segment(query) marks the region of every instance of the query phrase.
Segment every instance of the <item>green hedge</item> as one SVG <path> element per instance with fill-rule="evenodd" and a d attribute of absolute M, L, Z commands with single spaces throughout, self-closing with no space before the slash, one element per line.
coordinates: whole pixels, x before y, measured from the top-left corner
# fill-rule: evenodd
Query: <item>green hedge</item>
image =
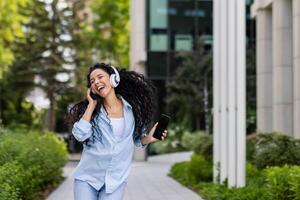
<path fill-rule="evenodd" d="M 247 151 L 246 180 L 247 182 L 246 187 L 229 189 L 226 180 L 224 184 L 214 184 L 211 180 L 212 174 L 211 151 L 212 147 L 211 136 L 199 132 L 195 134 L 185 132 L 182 138 L 183 147 L 188 148 L 196 153 L 192 156 L 191 161 L 176 164 L 171 168 L 170 175 L 171 176 L 186 186 L 198 192 L 205 200 L 294 200 L 300 200 L 300 140 L 291 137 L 285 134 L 277 133 L 263 133 L 256 135 L 247 138 Z"/>
<path fill-rule="evenodd" d="M 66 145 L 61 141 L 57 137 L 54 133 L 41 134 L 36 132 L 22 133 L 10 131 L 6 131 L 6 133 L 1 132 L 0 137 L 0 199 L 7 199 L 11 200 L 16 199 L 34 199 L 44 187 L 50 184 L 56 184 L 61 180 L 62 168 L 67 161 L 67 154 Z"/>
<path fill-rule="evenodd" d="M 175 164 L 171 167 L 169 175 L 184 185 L 188 186 L 192 186 L 192 184 L 190 184 L 189 178 L 189 174 L 190 162 L 186 161 L 188 162 L 180 162 Z"/>
<path fill-rule="evenodd" d="M 212 160 L 213 144 L 213 140 L 212 135 L 205 134 L 204 132 L 198 131 L 193 133 L 188 132 L 184 132 L 183 136 L 182 137 L 182 146 L 189 150 L 191 150 L 198 154 L 203 156 L 206 160 Z"/>
<path fill-rule="evenodd" d="M 259 170 L 253 165 L 247 162 L 247 183 L 246 187 L 229 189 L 226 183 L 222 185 L 213 183 L 205 178 L 205 177 L 212 172 L 205 173 L 205 166 L 202 170 L 203 164 L 198 161 L 199 157 L 194 155 L 192 161 L 177 163 L 171 167 L 170 175 L 184 185 L 198 192 L 200 196 L 207 200 L 300 200 L 300 166 L 269 167 L 263 170 Z M 190 167 L 194 165 L 199 167 L 197 168 Z"/>
<path fill-rule="evenodd" d="M 267 188 L 267 195 L 268 199 L 273 200 L 282 200 L 280 199 L 289 200 L 299 200 L 300 198 L 300 167 L 298 166 L 285 166 L 283 167 L 274 167 L 268 168 L 265 170 L 267 182 L 266 186 Z"/>
<path fill-rule="evenodd" d="M 211 183 L 200 183 L 198 187 L 198 193 L 206 200 L 266 200 L 265 191 L 265 189 L 260 187 L 254 186 L 250 186 L 242 188 L 232 189 L 228 189 L 227 186 L 223 185 L 219 185 Z"/>
<path fill-rule="evenodd" d="M 182 136 L 181 141 L 182 147 L 184 147 L 184 149 L 193 151 L 197 154 L 201 155 L 207 160 L 212 160 L 213 148 L 213 139 L 212 135 L 204 133 L 205 132 L 199 131 L 193 132 L 185 131 Z M 251 137 L 247 137 L 246 146 L 247 144 L 246 153 L 247 159 L 248 161 L 252 161 L 254 159 L 255 145 L 256 140 L 254 135 L 249 136 Z"/>
<path fill-rule="evenodd" d="M 184 131 L 181 127 L 177 126 L 174 127 L 170 127 L 168 130 L 168 138 L 162 142 L 156 142 L 149 145 L 149 154 L 151 155 L 169 153 L 183 151 L 187 150 L 182 146 L 181 142 L 181 138 Z"/>
<path fill-rule="evenodd" d="M 200 181 L 206 182 L 208 181 L 212 181 L 213 174 L 212 167 L 212 162 L 210 161 L 206 161 L 203 156 L 195 154 L 193 154 L 190 162 L 186 162 L 176 163 L 176 164 L 172 166 L 170 173 L 171 176 L 178 180 L 183 184 L 188 184 L 192 185 L 199 182 Z"/>
<path fill-rule="evenodd" d="M 286 134 L 278 133 L 274 132 L 271 133 L 258 134 L 257 139 L 255 150 L 255 161 L 257 168 L 262 169 L 268 166 L 274 166 L 295 165 L 300 165 L 300 140 L 292 138 Z"/>

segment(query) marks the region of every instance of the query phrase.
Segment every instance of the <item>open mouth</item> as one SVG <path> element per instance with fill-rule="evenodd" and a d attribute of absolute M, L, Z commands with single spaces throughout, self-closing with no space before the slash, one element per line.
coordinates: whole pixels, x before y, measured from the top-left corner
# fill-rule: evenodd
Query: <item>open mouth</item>
<path fill-rule="evenodd" d="M 104 86 L 99 86 L 97 89 L 99 92 L 106 87 Z"/>

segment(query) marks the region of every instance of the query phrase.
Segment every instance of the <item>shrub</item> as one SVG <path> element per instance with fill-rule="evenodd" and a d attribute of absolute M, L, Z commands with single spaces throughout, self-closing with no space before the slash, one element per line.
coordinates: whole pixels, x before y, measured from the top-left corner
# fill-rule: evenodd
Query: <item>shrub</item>
<path fill-rule="evenodd" d="M 198 188 L 197 190 L 200 195 L 206 200 L 224 200 L 226 195 L 226 193 L 228 190 L 228 188 L 222 185 L 211 183 L 200 183 L 199 185 L 198 183 Z"/>
<path fill-rule="evenodd" d="M 246 145 L 246 160 L 254 163 L 255 156 L 255 152 L 256 138 L 256 134 L 252 134 L 247 136 Z"/>
<path fill-rule="evenodd" d="M 212 172 L 213 174 L 212 164 L 210 161 L 206 161 L 203 157 L 204 156 L 193 154 L 190 162 L 185 162 L 177 163 L 174 165 L 172 167 L 169 175 L 173 177 L 177 180 L 183 184 L 188 185 L 193 185 L 199 182 L 213 181 L 212 180 Z"/>
<path fill-rule="evenodd" d="M 174 178 L 181 183 L 185 185 L 189 185 L 189 172 L 190 162 L 180 162 L 175 164 L 171 167 L 169 175 Z"/>
<path fill-rule="evenodd" d="M 204 132 L 200 131 L 195 132 L 193 133 L 186 131 L 185 131 L 182 137 L 181 141 L 182 145 L 185 149 L 194 151 L 196 153 L 204 156 L 206 160 L 212 160 L 213 146 L 213 140 L 212 135 L 205 134 Z M 256 138 L 255 134 L 253 134 L 247 137 L 246 146 L 246 156 L 247 160 L 253 162 L 254 158 L 255 148 Z"/>
<path fill-rule="evenodd" d="M 182 138 L 182 143 L 185 148 L 189 148 L 195 150 L 198 154 L 193 154 L 191 161 L 180 165 L 175 171 L 177 176 L 172 176 L 189 187 L 197 190 L 205 199 L 210 200 L 218 199 L 219 200 L 252 200 L 256 199 L 269 200 L 293 200 L 300 199 L 300 166 L 289 166 L 292 165 L 300 165 L 300 140 L 295 139 L 287 135 L 278 133 L 272 133 L 260 134 L 256 137 L 247 137 L 247 163 L 246 167 L 247 171 L 247 185 L 243 188 L 236 188 L 228 189 L 226 185 L 212 184 L 212 166 L 210 157 L 207 158 L 202 155 L 211 155 L 210 151 L 206 151 L 212 142 L 212 138 L 208 139 L 209 135 L 205 135 L 202 133 L 193 133 L 185 132 Z M 267 167 L 267 170 L 260 170 Z M 269 166 L 277 166 L 275 167 L 268 167 Z M 205 152 L 210 152 L 206 154 Z"/>
<path fill-rule="evenodd" d="M 23 168 L 18 164 L 15 162 L 10 162 L 0 166 L 0 199 L 7 200 L 18 200 L 20 195 L 23 191 L 21 189 L 23 185 L 25 185 L 23 174 L 24 172 Z"/>
<path fill-rule="evenodd" d="M 300 144 L 299 140 L 294 139 L 288 135 L 277 133 L 267 133 L 265 134 L 259 134 L 257 139 L 255 157 L 255 162 L 258 169 L 264 168 L 268 166 L 282 166 L 286 164 L 291 165 L 300 165 Z"/>
<path fill-rule="evenodd" d="M 185 149 L 193 151 L 199 146 L 202 141 L 201 142 L 201 137 L 206 134 L 201 131 L 193 132 L 191 132 L 186 130 L 183 134 L 181 140 L 182 145 Z"/>
<path fill-rule="evenodd" d="M 191 150 L 200 155 L 203 155 L 206 160 L 212 160 L 212 154 L 213 146 L 212 135 L 205 134 L 204 132 L 200 131 L 199 131 L 192 133 L 185 131 L 182 137 L 182 141 L 181 139 L 182 145 L 183 147 L 189 150 Z"/>
<path fill-rule="evenodd" d="M 266 169 L 265 171 L 267 182 L 267 195 L 268 199 L 273 200 L 279 200 L 283 199 L 288 200 L 293 200 L 300 199 L 300 167 L 298 166 L 287 166 L 287 165 L 283 167 L 271 167 Z"/>
<path fill-rule="evenodd" d="M 189 178 L 192 183 L 203 182 L 207 182 L 212 181 L 213 173 L 213 166 L 211 161 L 206 161 L 202 155 L 193 154 L 190 162 L 189 171 Z"/>
<path fill-rule="evenodd" d="M 298 199 L 299 200 L 300 198 L 300 167 L 298 166 L 294 166 L 290 168 L 289 181 L 289 182 L 293 195 L 292 195 L 294 199 Z"/>
<path fill-rule="evenodd" d="M 246 174 L 247 186 L 252 186 L 261 187 L 265 185 L 265 178 L 262 172 L 256 168 L 256 166 L 249 162 L 247 162 L 246 165 Z"/>
<path fill-rule="evenodd" d="M 174 127 L 169 129 L 168 130 L 168 138 L 162 142 L 160 142 L 152 143 L 149 147 L 149 154 L 151 155 L 155 154 L 159 154 L 175 152 L 187 150 L 181 145 L 181 137 L 183 130 L 179 127 Z"/>
<path fill-rule="evenodd" d="M 266 190 L 265 188 L 256 186 L 247 186 L 249 187 L 245 187 L 239 188 L 229 189 L 225 192 L 224 199 L 229 200 L 265 200 L 266 198 L 265 196 Z"/>
<path fill-rule="evenodd" d="M 58 140 L 54 133 L 49 133 L 41 136 L 36 134 L 27 135 L 26 141 L 24 141 L 24 145 L 32 146 L 30 148 L 26 148 L 15 158 L 26 168 L 31 169 L 36 176 L 41 180 L 42 180 L 42 184 L 54 183 L 58 182 L 61 176 L 62 172 L 62 168 L 67 160 L 66 146 L 62 142 Z"/>
<path fill-rule="evenodd" d="M 288 177 L 289 173 L 289 169 L 286 165 L 285 167 L 275 167 L 269 168 L 266 170 L 267 186 L 267 195 L 268 199 L 273 200 L 279 200 L 284 199 L 286 200 L 293 199 L 291 195 L 292 195 L 291 189 L 289 188 Z"/>
<path fill-rule="evenodd" d="M 32 132 L 30 133 L 13 133 L 9 131 L 7 132 L 2 132 L 0 136 L 0 177 L 1 189 L 3 188 L 0 199 L 14 199 L 15 197 L 18 199 L 33 199 L 43 187 L 49 184 L 55 184 L 61 179 L 62 169 L 67 160 L 67 153 L 65 144 L 59 140 L 54 133 L 40 134 Z M 10 198 L 6 194 L 11 194 L 15 196 Z M 11 177 L 9 179 L 5 177 Z"/>
<path fill-rule="evenodd" d="M 196 185 L 189 185 L 187 186 L 191 187 L 197 191 L 201 196 L 202 197 L 207 200 L 266 200 L 266 188 L 257 185 L 253 185 L 241 188 L 235 188 L 229 189 L 225 183 L 225 185 L 215 184 L 211 182 L 201 182 Z"/>
<path fill-rule="evenodd" d="M 212 160 L 212 154 L 213 146 L 212 135 L 205 134 L 204 132 L 199 131 L 192 133 L 185 131 L 182 137 L 182 146 L 187 149 L 192 150 L 196 153 L 196 154 L 201 155 L 207 160 Z"/>

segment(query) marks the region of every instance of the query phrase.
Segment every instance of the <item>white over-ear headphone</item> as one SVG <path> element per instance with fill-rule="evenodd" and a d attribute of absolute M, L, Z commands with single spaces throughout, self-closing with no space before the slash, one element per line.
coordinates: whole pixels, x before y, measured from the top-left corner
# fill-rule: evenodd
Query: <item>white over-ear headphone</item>
<path fill-rule="evenodd" d="M 114 88 L 118 86 L 120 82 L 120 76 L 117 70 L 114 66 L 110 65 L 113 70 L 114 70 L 114 74 L 111 74 L 110 77 L 110 82 L 112 86 L 113 88 L 114 86 Z"/>

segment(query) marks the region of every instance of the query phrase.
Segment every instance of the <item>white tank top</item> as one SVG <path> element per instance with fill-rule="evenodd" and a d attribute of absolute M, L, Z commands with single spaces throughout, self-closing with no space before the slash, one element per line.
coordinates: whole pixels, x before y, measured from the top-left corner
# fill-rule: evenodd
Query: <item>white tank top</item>
<path fill-rule="evenodd" d="M 113 133 L 117 139 L 121 139 L 123 137 L 124 131 L 125 121 L 124 123 L 124 119 L 123 117 L 121 118 L 110 118 L 112 125 L 113 129 Z"/>

